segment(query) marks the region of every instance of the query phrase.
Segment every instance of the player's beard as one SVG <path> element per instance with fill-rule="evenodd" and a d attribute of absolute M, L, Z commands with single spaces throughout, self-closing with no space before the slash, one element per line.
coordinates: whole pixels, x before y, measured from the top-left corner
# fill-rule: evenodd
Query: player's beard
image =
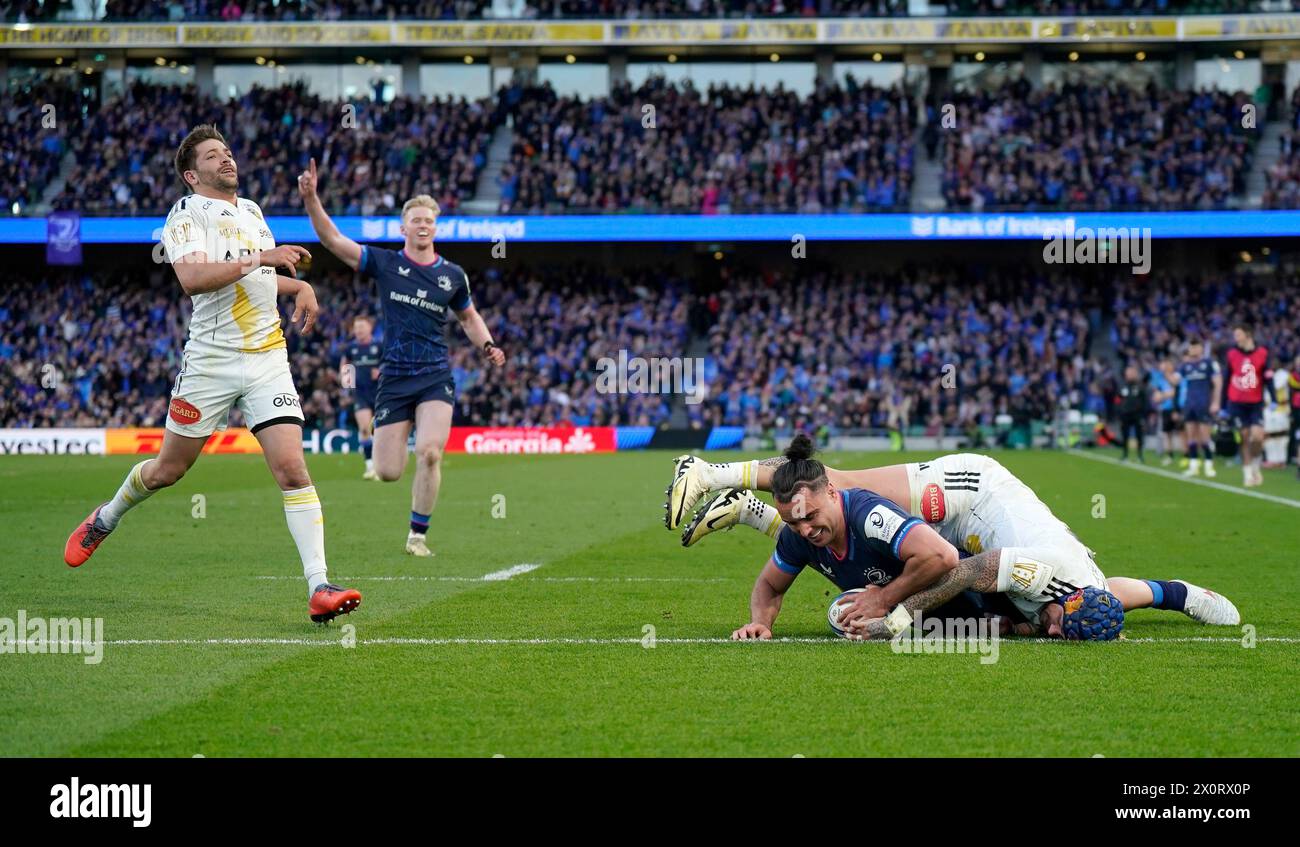
<path fill-rule="evenodd" d="M 200 176 L 200 183 L 206 186 L 217 190 L 223 193 L 233 194 L 237 193 L 238 179 L 237 174 L 224 174 L 219 171 L 208 177 L 201 173 Z"/>

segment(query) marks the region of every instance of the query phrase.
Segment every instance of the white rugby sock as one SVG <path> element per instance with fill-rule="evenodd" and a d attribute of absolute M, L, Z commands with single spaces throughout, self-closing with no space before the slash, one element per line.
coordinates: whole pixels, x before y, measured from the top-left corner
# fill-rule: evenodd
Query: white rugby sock
<path fill-rule="evenodd" d="M 145 487 L 141 475 L 143 466 L 148 460 L 143 460 L 133 467 L 111 501 L 101 509 L 97 520 L 100 525 L 107 529 L 113 530 L 126 512 L 152 495 L 154 491 Z"/>
<path fill-rule="evenodd" d="M 757 478 L 758 461 L 745 461 L 747 462 L 713 463 L 707 465 L 707 478 L 713 488 L 729 488 L 734 487 L 751 490 L 756 486 Z"/>
<path fill-rule="evenodd" d="M 319 584 L 328 583 L 324 543 L 323 514 L 314 486 L 299 489 L 282 491 L 287 524 L 299 551 L 308 588 L 309 596 Z"/>
<path fill-rule="evenodd" d="M 773 538 L 777 536 L 784 525 L 779 513 L 774 507 L 759 499 L 751 493 L 745 499 L 740 516 L 740 522 L 757 530 Z"/>

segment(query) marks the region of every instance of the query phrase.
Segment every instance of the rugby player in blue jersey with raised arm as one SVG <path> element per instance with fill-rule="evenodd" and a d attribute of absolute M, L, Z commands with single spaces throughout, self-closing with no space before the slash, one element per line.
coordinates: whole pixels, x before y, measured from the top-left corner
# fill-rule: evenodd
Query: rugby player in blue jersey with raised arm
<path fill-rule="evenodd" d="M 416 462 L 406 553 L 423 557 L 434 555 L 425 539 L 439 491 L 441 458 L 449 433 L 456 396 L 444 332 L 448 313 L 453 311 L 467 337 L 493 366 L 504 366 L 505 354 L 493 341 L 485 323 L 473 305 L 466 271 L 435 252 L 434 241 L 439 205 L 428 195 L 416 195 L 403 205 L 400 230 L 406 243 L 401 251 L 359 245 L 341 233 L 324 210 L 317 195 L 317 172 L 314 158 L 297 180 L 305 208 L 322 245 L 353 269 L 374 280 L 381 303 L 384 338 L 379 383 L 374 404 L 373 468 L 382 481 L 400 480 L 407 458 L 407 442 L 414 425 Z"/>

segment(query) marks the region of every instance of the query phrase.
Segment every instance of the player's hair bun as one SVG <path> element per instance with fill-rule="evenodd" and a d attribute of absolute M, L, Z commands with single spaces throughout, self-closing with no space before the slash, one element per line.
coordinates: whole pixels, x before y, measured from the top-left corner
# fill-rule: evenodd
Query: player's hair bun
<path fill-rule="evenodd" d="M 783 455 L 791 462 L 801 462 L 812 458 L 817 451 L 811 438 L 806 433 L 800 433 L 793 438 Z"/>
<path fill-rule="evenodd" d="M 807 434 L 798 434 L 792 441 L 783 454 L 787 461 L 776 469 L 772 478 L 772 492 L 775 500 L 783 503 L 790 502 L 798 490 L 805 487 L 818 492 L 828 483 L 824 465 L 813 457 L 816 451 L 812 439 Z"/>

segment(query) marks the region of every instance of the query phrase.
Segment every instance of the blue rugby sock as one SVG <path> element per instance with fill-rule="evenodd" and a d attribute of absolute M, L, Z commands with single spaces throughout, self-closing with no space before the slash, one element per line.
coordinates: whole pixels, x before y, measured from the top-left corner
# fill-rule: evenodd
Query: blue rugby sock
<path fill-rule="evenodd" d="M 1153 597 L 1152 608 L 1164 610 L 1184 611 L 1187 594 L 1187 587 L 1181 583 L 1172 581 L 1142 580 L 1152 589 Z"/>
<path fill-rule="evenodd" d="M 368 439 L 361 442 L 361 447 L 363 451 L 364 457 L 367 460 L 372 460 L 373 440 Z"/>
<path fill-rule="evenodd" d="M 427 533 L 430 519 L 430 515 L 422 514 L 412 511 L 410 518 L 410 528 L 412 532 L 423 534 Z"/>

